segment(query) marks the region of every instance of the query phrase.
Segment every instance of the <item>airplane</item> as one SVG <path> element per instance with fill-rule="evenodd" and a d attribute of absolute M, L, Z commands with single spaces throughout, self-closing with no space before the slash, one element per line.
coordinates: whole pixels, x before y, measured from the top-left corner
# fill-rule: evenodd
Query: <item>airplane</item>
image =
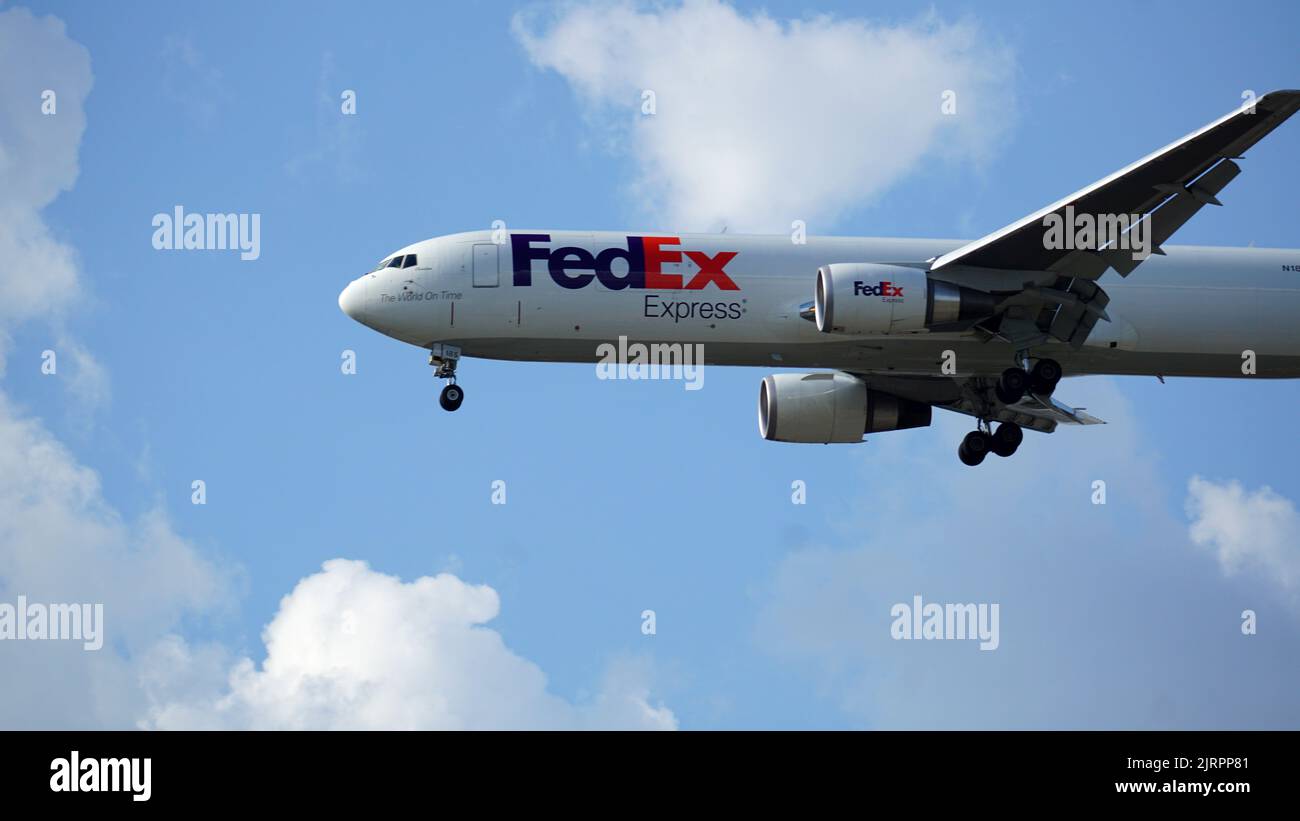
<path fill-rule="evenodd" d="M 1244 152 L 1300 109 L 1300 89 L 1268 93 L 1096 182 L 975 241 L 918 239 L 495 229 L 440 236 L 400 248 L 344 288 L 338 302 L 345 315 L 385 335 L 427 349 L 436 377 L 447 380 L 439 404 L 452 412 L 464 401 L 456 370 L 461 357 L 547 362 L 596 362 L 600 346 L 621 337 L 645 344 L 702 344 L 706 364 L 830 370 L 767 375 L 759 387 L 759 432 L 766 440 L 801 443 L 854 443 L 873 433 L 929 426 L 934 407 L 973 416 L 977 427 L 961 440 L 957 455 L 966 466 L 1016 453 L 1026 429 L 1050 433 L 1059 425 L 1094 425 L 1103 421 L 1054 397 L 1062 377 L 1095 374 L 1205 377 L 1300 378 L 1300 249 L 1173 247 L 1163 243 L 1237 177 Z"/>

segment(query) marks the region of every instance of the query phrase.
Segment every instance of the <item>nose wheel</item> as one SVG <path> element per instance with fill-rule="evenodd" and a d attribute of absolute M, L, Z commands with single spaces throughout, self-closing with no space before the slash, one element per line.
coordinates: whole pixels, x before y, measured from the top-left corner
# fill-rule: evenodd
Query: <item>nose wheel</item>
<path fill-rule="evenodd" d="M 454 383 L 445 386 L 442 390 L 439 399 L 440 406 L 445 410 L 451 412 L 457 410 L 461 405 L 464 398 L 464 394 L 462 388 Z"/>
<path fill-rule="evenodd" d="M 440 343 L 433 346 L 430 353 L 429 364 L 435 367 L 435 378 L 446 379 L 448 383 L 443 388 L 439 397 L 439 404 L 445 411 L 454 412 L 461 406 L 464 398 L 464 390 L 456 383 L 456 370 L 460 355 L 460 351 L 457 347 Z"/>

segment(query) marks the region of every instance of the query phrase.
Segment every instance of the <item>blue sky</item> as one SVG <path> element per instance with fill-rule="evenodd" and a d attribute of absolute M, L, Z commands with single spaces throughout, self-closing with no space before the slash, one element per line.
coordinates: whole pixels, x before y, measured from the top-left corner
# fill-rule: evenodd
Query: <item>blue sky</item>
<path fill-rule="evenodd" d="M 79 173 L 51 202 L 30 204 L 57 245 L 75 250 L 75 282 L 53 294 L 58 309 L 3 312 L 6 414 L 38 426 L 99 484 L 65 513 L 125 528 L 129 568 L 151 552 L 148 522 L 164 521 L 196 581 L 113 646 L 111 670 L 90 670 L 58 709 L 24 704 L 39 688 L 20 688 L 0 715 L 5 726 L 171 726 L 210 722 L 230 669 L 268 657 L 262 634 L 295 586 L 338 557 L 408 581 L 442 572 L 497 592 L 501 612 L 487 624 L 513 653 L 544 670 L 549 695 L 580 707 L 626 689 L 681 727 L 1295 727 L 1300 724 L 1300 590 L 1283 579 L 1299 565 L 1300 443 L 1292 430 L 1300 383 L 1092 377 L 1065 383 L 1060 396 L 1111 422 L 1108 427 L 1031 437 L 1016 458 L 968 472 L 954 458 L 965 420 L 872 438 L 860 447 L 773 446 L 756 435 L 754 402 L 763 369 L 709 369 L 705 391 L 685 392 L 678 383 L 598 382 L 589 366 L 463 362 L 464 409 L 444 414 L 422 352 L 371 332 L 339 313 L 338 290 L 385 253 L 418 239 L 505 222 L 515 227 L 707 229 L 669 221 L 695 207 L 656 187 L 680 170 L 637 136 L 635 87 L 621 104 L 583 87 L 582 49 L 628 58 L 654 81 L 656 44 L 546 40 L 575 7 L 501 4 L 231 4 L 200 6 L 30 3 L 35 17 L 55 16 L 88 55 L 93 82 L 82 104 L 65 95 L 55 120 L 83 108 L 85 128 L 72 156 Z M 736 27 L 829 15 L 832 31 L 902 31 L 918 43 L 945 42 L 935 25 L 962 26 L 977 100 L 962 133 L 910 157 L 870 107 L 840 107 L 879 77 L 837 76 L 806 90 L 825 109 L 816 129 L 863 122 L 883 175 L 809 221 L 810 233 L 971 238 L 997 228 L 1214 119 L 1256 93 L 1300 84 L 1295 4 L 1241 3 L 1230 21 L 1215 3 L 1092 4 L 1087 15 L 1064 3 L 737 4 Z M 1180 244 L 1295 246 L 1300 124 L 1288 123 L 1253 149 L 1219 209 L 1199 215 L 1175 237 Z M 888 607 L 919 592 L 936 601 L 1000 601 L 1003 646 L 992 654 L 960 642 L 891 642 Z M 1270 545 L 1265 564 L 1232 572 L 1188 532 L 1191 477 L 1243 490 L 1232 511 Z M 154 250 L 151 218 L 179 203 L 189 211 L 260 213 L 262 256 Z M 211 680 L 150 690 L 157 641 L 207 659 Z M 76 600 L 87 587 L 6 559 L 0 591 Z M 141 564 L 112 595 L 146 601 L 176 581 L 169 564 Z M 69 82 L 53 57 L 47 70 L 0 84 L 39 115 L 39 90 Z M 54 530 L 39 552 L 57 570 L 108 559 L 78 553 Z M 53 379 L 40 373 L 41 351 L 75 347 L 98 364 L 64 365 Z M 773 199 L 819 201 L 794 159 Z M 745 112 L 756 136 L 783 116 L 780 96 Z M 45 668 L 26 647 L 2 649 L 37 682 Z M 41 26 L 11 4 L 0 6 L 0 26 Z M 687 23 L 709 4 L 647 10 Z M 345 713 L 286 710 L 320 726 Z M 1259 613 L 1259 635 L 1241 635 L 1240 612 Z M 342 90 L 356 90 L 357 115 L 339 114 Z M 808 482 L 808 504 L 790 504 L 793 480 Z M 1107 505 L 1091 505 L 1093 480 L 1108 481 Z M 230 722 L 277 724 L 251 707 Z M 490 504 L 492 481 L 507 482 L 508 504 Z M 207 482 L 207 504 L 191 505 L 192 480 Z M 343 350 L 356 351 L 358 373 L 339 372 Z M 642 610 L 656 611 L 657 634 L 641 634 Z M 62 655 L 59 664 L 90 669 L 83 655 Z M 529 51 L 522 30 L 556 52 Z M 0 60 L 23 60 L 24 36 Z M 467 679 L 489 674 L 468 655 Z"/>

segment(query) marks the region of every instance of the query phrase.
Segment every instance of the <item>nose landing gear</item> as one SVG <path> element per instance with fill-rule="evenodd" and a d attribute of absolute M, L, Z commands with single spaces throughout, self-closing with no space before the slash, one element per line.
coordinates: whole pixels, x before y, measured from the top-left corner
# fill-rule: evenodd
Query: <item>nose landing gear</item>
<path fill-rule="evenodd" d="M 439 404 L 445 411 L 452 412 L 460 407 L 464 398 L 464 390 L 456 383 L 456 370 L 458 361 L 460 357 L 460 351 L 458 347 L 439 343 L 433 346 L 430 353 L 429 364 L 435 367 L 435 378 L 445 379 L 449 381 L 442 390 L 439 397 Z"/>

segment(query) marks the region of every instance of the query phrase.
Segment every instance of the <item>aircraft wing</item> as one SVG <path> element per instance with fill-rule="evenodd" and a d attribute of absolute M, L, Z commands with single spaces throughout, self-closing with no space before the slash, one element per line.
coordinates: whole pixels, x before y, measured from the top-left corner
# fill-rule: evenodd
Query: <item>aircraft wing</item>
<path fill-rule="evenodd" d="M 1096 182 L 1001 229 L 935 259 L 930 266 L 931 272 L 957 266 L 1015 270 L 1059 272 L 1062 276 L 1094 280 L 1112 267 L 1125 277 L 1142 262 L 1131 251 L 1105 247 L 1099 250 L 1046 249 L 1044 219 L 1055 213 L 1064 219 L 1068 206 L 1076 216 L 1144 215 L 1150 222 L 1151 252 L 1161 254 L 1159 246 L 1206 204 L 1220 205 L 1216 195 L 1241 171 L 1236 162 L 1245 151 L 1300 109 L 1300 89 L 1270 92 L 1177 141 Z"/>

